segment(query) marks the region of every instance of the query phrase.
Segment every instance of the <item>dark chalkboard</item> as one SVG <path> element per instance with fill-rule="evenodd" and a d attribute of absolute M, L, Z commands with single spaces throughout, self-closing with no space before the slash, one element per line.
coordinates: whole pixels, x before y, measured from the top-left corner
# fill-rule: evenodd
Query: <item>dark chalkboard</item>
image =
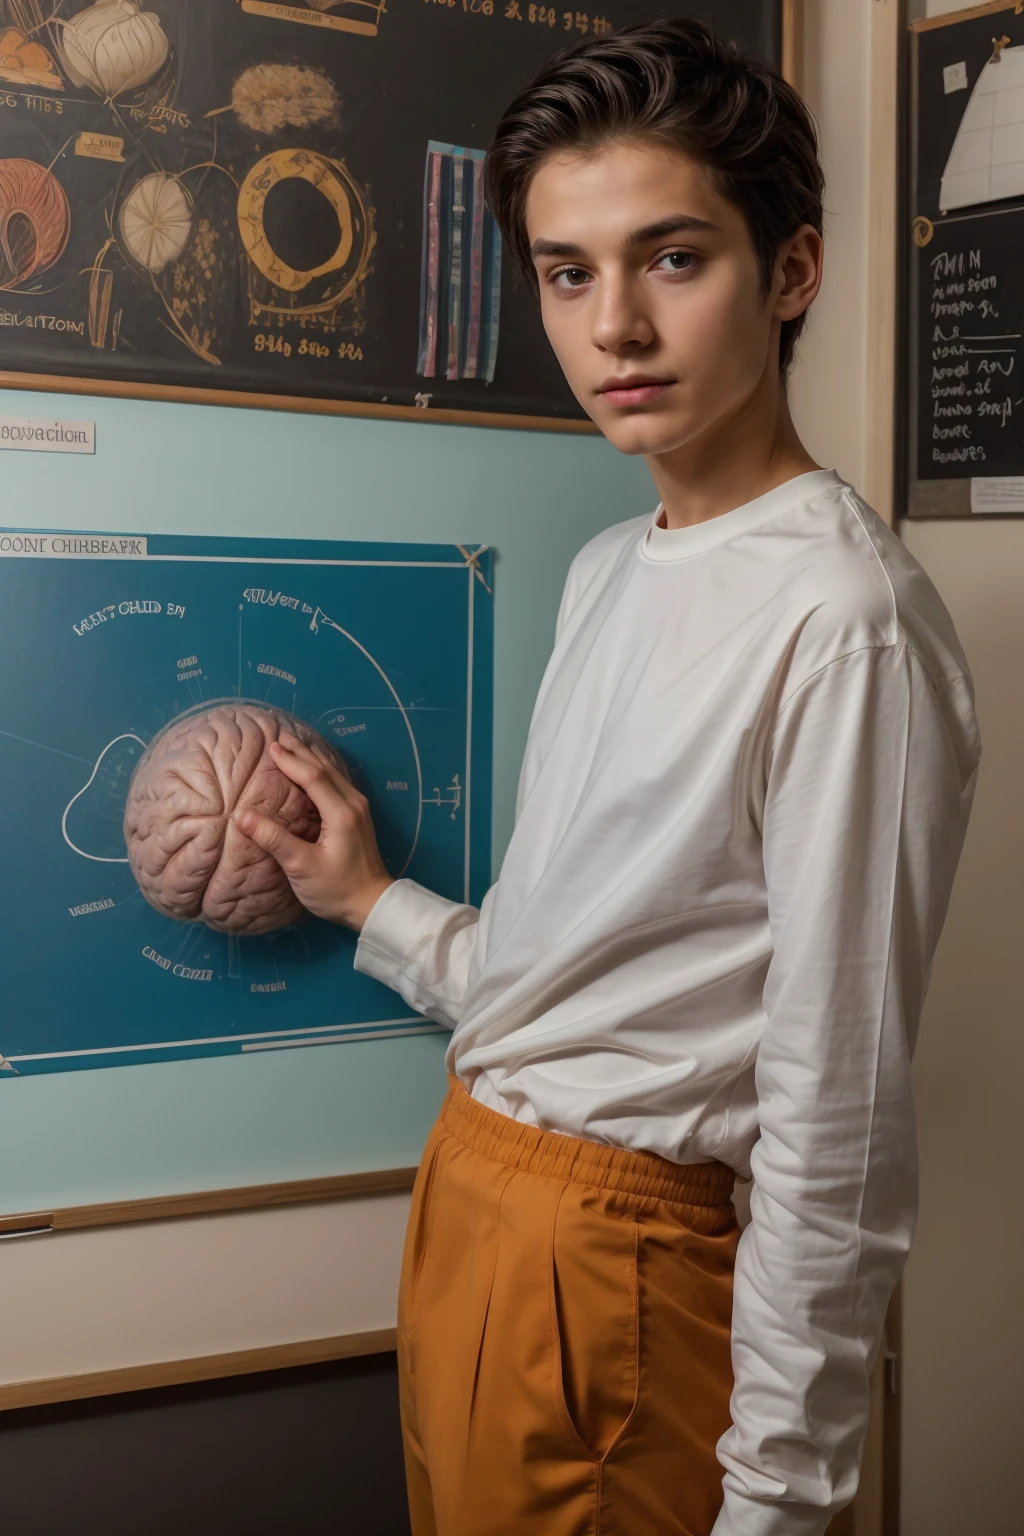
<path fill-rule="evenodd" d="M 907 239 L 910 253 L 908 513 L 912 516 L 951 516 L 1024 511 L 1024 483 L 1006 483 L 1024 476 L 1024 18 L 1013 1 L 1004 7 L 983 6 L 965 19 L 919 23 L 912 38 L 913 169 Z"/>
<path fill-rule="evenodd" d="M 88 380 L 94 388 L 221 399 L 244 395 L 384 414 L 411 409 L 520 417 L 574 428 L 583 418 L 550 354 L 531 295 L 504 259 L 480 195 L 480 159 L 502 108 L 546 56 L 579 36 L 678 12 L 671 0 L 610 0 L 586 11 L 513 0 L 57 0 L 0 0 L 0 364 L 0 382 L 36 384 Z M 783 0 L 701 0 L 690 8 L 747 48 L 781 59 Z"/>

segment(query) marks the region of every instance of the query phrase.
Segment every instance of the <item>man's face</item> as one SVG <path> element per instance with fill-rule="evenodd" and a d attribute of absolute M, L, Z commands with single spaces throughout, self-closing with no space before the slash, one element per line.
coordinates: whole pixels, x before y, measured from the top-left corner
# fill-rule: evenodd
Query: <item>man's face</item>
<path fill-rule="evenodd" d="M 762 294 L 760 267 L 743 214 L 717 191 L 706 168 L 675 148 L 637 141 L 613 141 L 596 152 L 551 155 L 535 172 L 527 197 L 526 222 L 540 287 L 542 316 L 546 332 L 576 398 L 612 443 L 625 453 L 659 455 L 681 448 L 743 414 L 761 388 L 777 379 L 779 318 L 772 313 L 781 278 L 766 301 Z"/>

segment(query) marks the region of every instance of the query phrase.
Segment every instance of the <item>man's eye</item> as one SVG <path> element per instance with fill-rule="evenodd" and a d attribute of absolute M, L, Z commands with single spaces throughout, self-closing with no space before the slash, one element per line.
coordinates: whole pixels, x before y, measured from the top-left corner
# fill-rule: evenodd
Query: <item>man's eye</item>
<path fill-rule="evenodd" d="M 565 268 L 556 273 L 553 279 L 554 285 L 566 288 L 573 288 L 582 286 L 588 281 L 589 275 L 584 269 L 576 268 Z"/>
<path fill-rule="evenodd" d="M 663 270 L 674 272 L 680 272 L 689 270 L 696 264 L 696 258 L 693 252 L 674 251 L 665 254 L 659 261 L 657 265 Z"/>

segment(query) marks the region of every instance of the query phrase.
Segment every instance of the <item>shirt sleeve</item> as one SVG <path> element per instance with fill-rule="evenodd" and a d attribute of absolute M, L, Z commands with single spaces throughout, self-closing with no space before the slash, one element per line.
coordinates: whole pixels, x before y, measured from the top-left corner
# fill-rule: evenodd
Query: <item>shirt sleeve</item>
<path fill-rule="evenodd" d="M 496 888 L 488 892 L 480 909 L 446 899 L 409 879 L 401 879 L 389 886 L 374 905 L 360 933 L 353 968 L 391 987 L 415 1010 L 452 1029 L 458 1022 L 473 973 L 481 927 Z M 569 570 L 556 620 L 556 644 L 576 598 L 575 568 Z"/>
<path fill-rule="evenodd" d="M 391 884 L 376 901 L 361 931 L 353 967 L 394 989 L 416 1011 L 452 1029 L 457 1025 L 469 984 L 470 972 L 479 931 L 480 911 L 472 906 L 452 902 L 406 878 Z"/>
<path fill-rule="evenodd" d="M 765 1025 L 754 1070 L 761 1132 L 752 1152 L 751 1221 L 739 1240 L 734 1288 L 732 1425 L 717 1445 L 724 1475 L 724 1502 L 712 1536 L 823 1536 L 829 1521 L 855 1495 L 869 1412 L 869 1380 L 882 1338 L 887 1305 L 911 1244 L 917 1213 L 917 1142 L 910 1066 L 924 994 L 965 833 L 980 754 L 969 681 L 961 676 L 951 693 L 938 690 L 914 650 L 902 644 L 856 651 L 825 666 L 785 701 L 776 724 L 766 782 L 763 850 L 773 954 L 764 990 Z"/>

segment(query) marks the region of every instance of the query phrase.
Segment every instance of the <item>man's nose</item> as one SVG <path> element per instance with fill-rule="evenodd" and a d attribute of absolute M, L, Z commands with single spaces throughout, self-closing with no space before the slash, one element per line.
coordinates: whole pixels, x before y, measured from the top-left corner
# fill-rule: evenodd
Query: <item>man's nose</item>
<path fill-rule="evenodd" d="M 592 340 L 600 350 L 618 352 L 629 347 L 642 348 L 649 346 L 654 338 L 655 329 L 643 301 L 643 296 L 634 282 L 623 276 L 611 276 L 600 281 L 593 321 Z"/>

